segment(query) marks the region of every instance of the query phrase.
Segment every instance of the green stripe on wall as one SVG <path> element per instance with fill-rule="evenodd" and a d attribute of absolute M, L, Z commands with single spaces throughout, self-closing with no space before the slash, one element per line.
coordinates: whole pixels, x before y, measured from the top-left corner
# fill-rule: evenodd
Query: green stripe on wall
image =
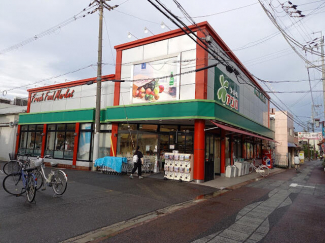
<path fill-rule="evenodd" d="M 19 117 L 19 123 L 20 125 L 27 124 L 40 124 L 61 123 L 65 123 L 88 122 L 94 122 L 95 120 L 95 109 L 83 109 L 85 110 L 77 109 L 79 110 L 59 111 L 50 112 L 34 113 L 28 113 L 20 114 Z M 101 121 L 105 121 L 105 116 L 106 110 L 101 110 Z"/>
<path fill-rule="evenodd" d="M 237 112 L 230 109 L 212 100 L 186 100 L 188 101 L 165 102 L 140 104 L 136 104 L 121 106 L 108 107 L 105 109 L 101 110 L 101 122 L 111 122 L 126 121 L 126 115 L 128 121 L 159 120 L 168 120 L 173 119 L 177 120 L 184 119 L 195 119 L 218 120 L 235 126 L 273 139 L 274 137 L 274 132 L 268 128 Z M 81 110 L 58 111 L 51 112 L 20 114 L 19 117 L 19 124 L 38 124 L 61 123 L 90 122 L 94 122 L 95 118 L 95 109 L 79 109 Z"/>

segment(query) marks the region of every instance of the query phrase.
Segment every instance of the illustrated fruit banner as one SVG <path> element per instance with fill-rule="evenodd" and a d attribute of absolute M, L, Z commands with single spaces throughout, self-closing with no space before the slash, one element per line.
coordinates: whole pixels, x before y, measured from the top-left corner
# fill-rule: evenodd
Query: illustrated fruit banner
<path fill-rule="evenodd" d="M 158 60 L 156 61 L 138 64 L 133 66 L 133 79 L 134 81 L 132 87 L 132 103 L 144 103 L 149 102 L 170 101 L 179 99 L 179 76 L 174 76 L 175 74 L 179 74 L 180 66 L 179 61 L 179 57 L 173 57 L 171 58 Z"/>

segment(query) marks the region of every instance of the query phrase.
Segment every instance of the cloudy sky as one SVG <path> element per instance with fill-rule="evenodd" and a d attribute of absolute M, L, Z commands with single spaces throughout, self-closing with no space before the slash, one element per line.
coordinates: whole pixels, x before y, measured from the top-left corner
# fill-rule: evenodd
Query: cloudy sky
<path fill-rule="evenodd" d="M 306 124 L 311 121 L 311 112 L 312 104 L 316 105 L 315 112 L 315 117 L 324 120 L 324 111 L 321 72 L 313 68 L 309 68 L 311 82 L 308 82 L 307 64 L 302 58 L 307 58 L 310 62 L 320 65 L 320 49 L 314 49 L 316 54 L 312 55 L 303 51 L 301 47 L 316 38 L 321 36 L 320 31 L 325 35 L 325 0 L 294 0 L 290 2 L 306 17 L 292 17 L 300 15 L 289 12 L 295 11 L 287 1 L 260 0 L 278 23 L 280 30 L 274 25 L 257 0 L 177 0 L 183 7 L 196 23 L 208 21 L 225 42 L 233 51 L 250 72 L 257 77 L 269 83 L 259 81 L 261 85 L 266 91 L 293 92 L 310 92 L 306 93 L 282 93 L 270 94 L 272 99 L 281 109 L 290 111 L 294 116 L 296 131 L 302 131 L 302 127 L 298 123 Z M 81 10 L 88 7 L 90 0 L 46 0 L 31 0 L 27 1 L 0 1 L 0 97 L 11 98 L 18 96 L 27 97 L 27 89 L 52 84 L 82 79 L 96 76 L 96 72 L 98 32 L 98 12 L 91 14 Z M 111 0 L 107 4 L 120 6 L 112 11 L 105 10 L 104 14 L 103 45 L 103 75 L 115 73 L 115 55 L 114 46 L 151 35 L 151 33 L 144 33 L 145 26 L 155 35 L 169 30 L 160 26 L 162 20 L 171 29 L 178 28 L 160 13 L 146 0 Z M 173 0 L 163 0 L 166 7 L 183 20 L 186 24 L 190 24 L 176 5 Z M 300 56 L 292 49 L 281 33 L 282 28 L 289 37 Z M 279 83 L 270 83 L 270 81 L 292 81 Z M 135 36 L 129 39 L 128 32 Z M 312 95 L 309 88 L 313 90 Z"/>

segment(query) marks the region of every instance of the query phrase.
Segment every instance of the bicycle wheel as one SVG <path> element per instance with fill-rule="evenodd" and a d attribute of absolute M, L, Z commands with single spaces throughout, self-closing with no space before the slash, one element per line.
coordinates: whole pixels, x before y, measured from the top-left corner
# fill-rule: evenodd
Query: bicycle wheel
<path fill-rule="evenodd" d="M 66 175 L 63 171 L 59 170 L 53 175 L 52 182 L 52 188 L 56 195 L 61 195 L 66 191 L 67 185 L 67 179 Z"/>
<path fill-rule="evenodd" d="M 35 178 L 34 177 L 32 174 L 28 174 L 27 177 L 26 194 L 28 202 L 30 202 L 30 203 L 34 201 L 36 194 Z"/>
<path fill-rule="evenodd" d="M 261 165 L 257 170 L 260 175 L 264 177 L 269 175 L 269 168 L 267 166 L 263 165 Z"/>
<path fill-rule="evenodd" d="M 35 170 L 34 175 L 36 179 L 37 184 L 36 185 L 36 190 L 39 190 L 43 185 L 44 184 L 43 177 L 40 171 L 39 170 Z"/>
<path fill-rule="evenodd" d="M 20 166 L 18 162 L 16 161 L 10 161 L 6 163 L 5 163 L 3 167 L 3 172 L 7 175 L 15 173 L 19 173 L 20 169 Z"/>
<path fill-rule="evenodd" d="M 25 192 L 25 188 L 23 184 L 22 175 L 19 173 L 15 173 L 17 174 L 11 174 L 6 176 L 3 181 L 3 187 L 6 192 L 10 194 L 15 195 L 17 196 L 22 194 Z"/>

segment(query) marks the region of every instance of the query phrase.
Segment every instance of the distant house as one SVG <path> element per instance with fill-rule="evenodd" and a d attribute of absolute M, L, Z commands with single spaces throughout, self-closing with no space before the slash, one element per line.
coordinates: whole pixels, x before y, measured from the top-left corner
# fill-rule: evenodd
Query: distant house
<path fill-rule="evenodd" d="M 0 160 L 5 161 L 9 159 L 9 153 L 15 153 L 18 130 L 18 125 L 19 113 L 25 113 L 27 110 L 27 106 L 15 105 L 9 104 L 11 103 L 22 104 L 26 104 L 22 101 L 17 103 L 15 98 L 16 101 L 10 102 L 5 101 L 4 103 L 0 102 Z"/>
<path fill-rule="evenodd" d="M 278 141 L 275 145 L 275 160 L 274 162 L 276 166 L 281 167 L 291 167 L 294 163 L 294 156 L 298 154 L 299 147 L 297 139 L 295 136 L 292 116 L 289 112 L 285 111 L 276 111 L 273 107 L 270 112 L 271 127 L 275 132 L 275 141 Z"/>

